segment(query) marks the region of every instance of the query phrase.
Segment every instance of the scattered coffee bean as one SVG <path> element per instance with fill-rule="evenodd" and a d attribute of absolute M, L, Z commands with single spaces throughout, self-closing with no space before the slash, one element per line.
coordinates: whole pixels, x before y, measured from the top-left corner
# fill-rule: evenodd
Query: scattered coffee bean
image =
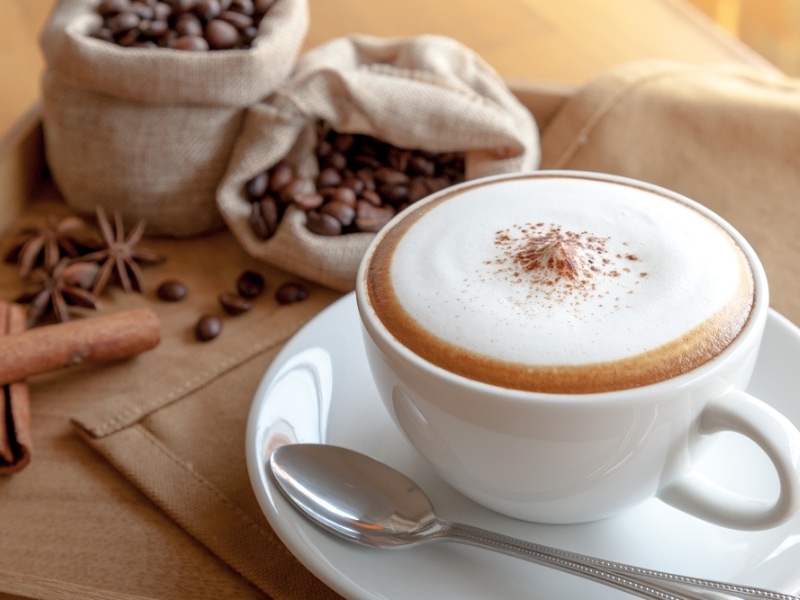
<path fill-rule="evenodd" d="M 266 240 L 273 236 L 287 207 L 292 205 L 306 212 L 306 227 L 316 235 L 331 236 L 356 232 L 377 232 L 397 213 L 428 195 L 464 180 L 464 153 L 436 153 L 398 148 L 370 136 L 339 133 L 320 124 L 315 151 L 318 165 L 318 176 L 312 181 L 299 177 L 291 165 L 281 162 L 270 169 L 257 175 L 246 183 L 246 195 L 253 204 L 250 220 L 251 229 L 259 239 Z"/>
<path fill-rule="evenodd" d="M 285 305 L 302 301 L 308 297 L 308 291 L 301 283 L 295 282 L 287 282 L 277 288 L 275 294 L 275 298 L 279 304 Z"/>
<path fill-rule="evenodd" d="M 185 284 L 177 280 L 166 280 L 157 287 L 157 297 L 164 301 L 173 302 L 177 302 L 182 300 L 188 295 L 188 290 Z"/>
<path fill-rule="evenodd" d="M 252 299 L 248 298 L 229 292 L 224 292 L 219 295 L 218 299 L 223 309 L 227 314 L 235 316 L 242 314 L 252 309 L 253 304 Z"/>
<path fill-rule="evenodd" d="M 88 34 L 92 37 L 127 47 L 169 48 L 182 50 L 201 51 L 249 48 L 257 35 L 260 22 L 277 0 L 264 0 L 257 2 L 250 0 L 101 0 L 96 10 L 103 20 L 102 24 Z"/>
<path fill-rule="evenodd" d="M 237 280 L 236 284 L 238 293 L 245 298 L 253 298 L 257 297 L 263 293 L 265 288 L 265 282 L 263 276 L 257 272 L 248 270 L 242 273 Z"/>
<path fill-rule="evenodd" d="M 200 341 L 203 342 L 209 341 L 217 337 L 222 332 L 222 320 L 218 317 L 214 315 L 203 315 L 197 322 L 194 330 L 196 338 Z"/>

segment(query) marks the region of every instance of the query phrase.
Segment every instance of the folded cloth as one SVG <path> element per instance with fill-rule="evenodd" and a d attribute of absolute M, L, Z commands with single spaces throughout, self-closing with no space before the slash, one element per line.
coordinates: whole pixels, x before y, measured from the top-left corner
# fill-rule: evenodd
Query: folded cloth
<path fill-rule="evenodd" d="M 162 319 L 162 344 L 132 361 L 98 369 L 82 380 L 81 391 L 94 397 L 89 409 L 74 415 L 73 422 L 80 435 L 179 525 L 272 599 L 326 599 L 338 596 L 306 571 L 279 541 L 262 514 L 249 483 L 244 456 L 244 436 L 250 403 L 269 363 L 293 333 L 340 295 L 243 256 L 243 251 L 227 231 L 212 236 L 172 243 L 164 240 L 147 241 L 169 257 L 163 268 L 144 271 L 149 275 L 151 289 L 158 278 L 180 278 L 190 290 L 186 301 L 177 303 L 147 302 Z M 254 300 L 252 310 L 234 317 L 226 314 L 216 300 L 220 293 L 236 290 L 236 279 L 246 270 L 255 270 L 265 278 L 266 291 Z M 207 343 L 198 342 L 193 333 L 195 323 L 203 313 L 218 314 L 223 324 L 221 335 Z M 275 290 L 285 282 L 300 282 L 309 294 L 305 300 L 283 306 L 275 298 Z M 138 299 L 127 296 L 118 300 L 130 303 Z"/>
<path fill-rule="evenodd" d="M 800 80 L 740 66 L 694 66 L 664 61 L 643 61 L 608 70 L 582 88 L 556 114 L 542 133 L 542 168 L 587 170 L 627 176 L 670 188 L 704 204 L 731 222 L 751 243 L 765 264 L 770 281 L 774 308 L 787 315 L 800 315 L 800 298 L 794 254 L 786 252 L 787 243 L 797 249 L 797 233 L 800 222 Z"/>

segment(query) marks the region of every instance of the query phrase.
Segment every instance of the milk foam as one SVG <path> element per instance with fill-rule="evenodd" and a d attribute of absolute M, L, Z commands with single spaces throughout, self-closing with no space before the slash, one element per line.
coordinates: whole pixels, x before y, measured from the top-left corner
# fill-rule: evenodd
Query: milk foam
<path fill-rule="evenodd" d="M 743 281 L 751 279 L 746 260 L 732 238 L 720 227 L 695 210 L 669 197 L 623 184 L 599 184 L 589 179 L 541 177 L 535 187 L 523 178 L 472 187 L 432 206 L 397 240 L 389 271 L 395 298 L 412 319 L 435 337 L 463 350 L 502 361 L 532 365 L 583 365 L 627 359 L 666 345 L 706 323 L 742 295 Z"/>

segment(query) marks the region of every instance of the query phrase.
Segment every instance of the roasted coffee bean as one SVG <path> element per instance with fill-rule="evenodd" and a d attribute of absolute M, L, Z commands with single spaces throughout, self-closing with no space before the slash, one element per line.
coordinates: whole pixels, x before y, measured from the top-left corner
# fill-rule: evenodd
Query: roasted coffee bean
<path fill-rule="evenodd" d="M 295 177 L 280 189 L 280 196 L 281 200 L 287 203 L 292 202 L 295 196 L 304 193 L 306 193 L 313 190 L 313 186 L 306 180 L 300 177 Z"/>
<path fill-rule="evenodd" d="M 206 51 L 210 49 L 207 41 L 202 36 L 189 35 L 176 38 L 169 46 L 170 48 L 178 50 L 195 51 Z"/>
<path fill-rule="evenodd" d="M 351 161 L 356 169 L 366 168 L 371 172 L 382 167 L 382 164 L 380 160 L 372 154 L 359 154 L 351 157 Z"/>
<path fill-rule="evenodd" d="M 206 22 L 209 22 L 219 16 L 222 11 L 220 4 L 218 0 L 200 0 L 195 9 L 195 14 L 201 19 Z"/>
<path fill-rule="evenodd" d="M 188 293 L 188 289 L 185 284 L 177 280 L 166 280 L 157 287 L 157 297 L 162 300 L 169 302 L 178 302 L 184 299 Z"/>
<path fill-rule="evenodd" d="M 355 219 L 356 211 L 354 205 L 349 204 L 339 201 L 332 201 L 324 205 L 319 209 L 319 213 L 332 216 L 340 222 L 343 227 L 347 227 L 351 225 Z"/>
<path fill-rule="evenodd" d="M 219 302 L 224 311 L 228 314 L 234 316 L 242 314 L 252 309 L 253 303 L 251 299 L 229 292 L 223 292 L 218 297 Z"/>
<path fill-rule="evenodd" d="M 325 167 L 329 167 L 340 171 L 345 169 L 347 166 L 347 158 L 342 152 L 335 151 L 326 156 L 323 163 Z"/>
<path fill-rule="evenodd" d="M 205 37 L 210 48 L 216 50 L 220 50 L 231 49 L 235 47 L 239 38 L 239 34 L 237 30 L 233 25 L 226 21 L 221 19 L 215 19 L 206 24 L 204 31 Z"/>
<path fill-rule="evenodd" d="M 145 41 L 151 41 L 152 43 L 157 45 L 152 39 L 156 39 L 166 34 L 169 30 L 169 26 L 166 21 L 158 20 L 153 20 L 142 24 L 140 28 L 142 34 L 151 39 Z"/>
<path fill-rule="evenodd" d="M 410 158 L 408 167 L 411 172 L 415 174 L 431 177 L 435 175 L 436 169 L 436 165 L 434 161 L 424 156 L 417 155 Z"/>
<path fill-rule="evenodd" d="M 289 183 L 295 178 L 295 174 L 294 170 L 290 165 L 281 162 L 275 165 L 269 172 L 269 189 L 274 192 L 279 192 Z"/>
<path fill-rule="evenodd" d="M 197 339 L 202 342 L 207 342 L 219 336 L 222 330 L 222 321 L 218 316 L 207 314 L 200 317 L 195 326 L 194 332 Z"/>
<path fill-rule="evenodd" d="M 451 184 L 447 178 L 443 177 L 434 177 L 426 180 L 426 184 L 428 187 L 431 193 L 444 189 Z"/>
<path fill-rule="evenodd" d="M 380 168 L 375 170 L 374 177 L 380 184 L 387 185 L 402 185 L 406 184 L 411 180 L 405 172 L 390 168 Z"/>
<path fill-rule="evenodd" d="M 351 189 L 355 196 L 356 196 L 366 189 L 366 186 L 363 181 L 354 175 L 347 175 L 342 182 L 342 188 L 346 188 Z"/>
<path fill-rule="evenodd" d="M 356 176 L 363 184 L 366 190 L 374 191 L 376 189 L 375 178 L 372 170 L 368 168 L 361 168 L 356 171 Z"/>
<path fill-rule="evenodd" d="M 409 188 L 407 184 L 395 183 L 388 184 L 384 184 L 379 187 L 379 194 L 385 201 L 395 205 L 402 203 L 407 202 L 409 194 Z"/>
<path fill-rule="evenodd" d="M 373 190 L 368 189 L 359 194 L 359 199 L 363 200 L 377 207 L 381 206 L 384 203 L 379 193 Z"/>
<path fill-rule="evenodd" d="M 411 181 L 408 187 L 407 199 L 409 203 L 414 203 L 420 200 L 429 194 L 429 188 L 424 178 L 420 177 L 414 177 Z"/>
<path fill-rule="evenodd" d="M 272 237 L 276 231 L 281 217 L 281 209 L 279 203 L 274 197 L 267 195 L 257 202 L 253 204 L 250 217 L 250 223 L 253 230 L 260 239 L 266 240 Z"/>
<path fill-rule="evenodd" d="M 267 192 L 269 184 L 269 176 L 267 172 L 262 172 L 249 180 L 246 187 L 247 191 L 247 194 L 251 201 L 256 201 L 261 199 Z"/>
<path fill-rule="evenodd" d="M 251 207 L 251 211 L 248 217 L 248 223 L 252 232 L 261 240 L 266 240 L 270 238 L 274 232 L 270 227 L 263 213 L 260 202 L 254 202 Z"/>
<path fill-rule="evenodd" d="M 338 187 L 342 182 L 341 174 L 338 170 L 331 167 L 326 167 L 320 171 L 316 181 L 318 188 Z"/>
<path fill-rule="evenodd" d="M 279 304 L 285 305 L 302 301 L 308 297 L 308 291 L 300 282 L 286 282 L 277 288 L 275 294 L 275 298 Z"/>
<path fill-rule="evenodd" d="M 204 33 L 203 25 L 200 19 L 191 13 L 186 13 L 179 18 L 176 23 L 174 29 L 181 36 L 195 36 L 202 37 Z"/>
<path fill-rule="evenodd" d="M 103 21 L 101 25 L 89 33 L 91 37 L 115 43 L 122 46 L 151 47 L 166 47 L 185 50 L 221 50 L 237 48 L 249 48 L 258 34 L 258 26 L 274 2 L 263 2 L 255 3 L 251 0 L 101 0 L 96 9 Z M 205 43 L 197 42 L 196 37 L 204 39 Z"/>
<path fill-rule="evenodd" d="M 365 232 L 377 232 L 396 215 L 396 211 L 391 205 L 375 206 L 368 202 L 362 200 L 357 203 L 355 223 L 358 231 Z"/>
<path fill-rule="evenodd" d="M 244 30 L 253 25 L 253 19 L 249 15 L 233 11 L 233 10 L 220 12 L 218 19 L 231 25 L 236 32 L 236 38 L 238 41 L 239 32 Z"/>
<path fill-rule="evenodd" d="M 412 153 L 408 150 L 396 148 L 390 148 L 387 153 L 387 162 L 390 166 L 393 169 L 404 173 L 408 168 Z"/>
<path fill-rule="evenodd" d="M 132 12 L 122 12 L 108 19 L 107 25 L 111 32 L 116 36 L 125 33 L 138 27 L 141 21 L 139 16 Z"/>
<path fill-rule="evenodd" d="M 464 180 L 464 154 L 454 152 L 440 153 L 400 148 L 366 135 L 336 132 L 320 123 L 315 151 L 319 170 L 313 181 L 302 177 L 287 163 L 281 163 L 268 171 L 269 189 L 278 194 L 278 206 L 293 204 L 306 212 L 306 228 L 319 235 L 330 236 L 354 232 L 377 232 L 398 212 L 434 192 Z M 263 180 L 254 178 L 247 184 L 246 195 L 253 200 L 262 192 Z M 254 225 L 255 235 L 264 236 L 264 219 L 256 219 Z M 282 217 L 282 210 L 277 210 L 278 220 Z"/>
<path fill-rule="evenodd" d="M 114 36 L 110 30 L 106 27 L 102 27 L 92 31 L 89 35 L 93 38 L 109 42 L 115 42 Z"/>
<path fill-rule="evenodd" d="M 132 29 L 116 36 L 115 40 L 118 45 L 125 47 L 130 47 L 135 45 L 139 40 L 139 31 L 136 29 Z"/>
<path fill-rule="evenodd" d="M 241 13 L 241 14 L 250 15 L 254 14 L 255 10 L 254 4 L 252 0 L 231 0 L 229 7 L 230 11 Z"/>
<path fill-rule="evenodd" d="M 266 284 L 262 275 L 252 270 L 249 270 L 242 273 L 237 280 L 236 286 L 239 294 L 244 297 L 249 298 L 256 298 L 264 292 Z"/>
<path fill-rule="evenodd" d="M 351 207 L 355 207 L 357 199 L 357 193 L 353 188 L 347 187 L 338 187 L 332 191 L 329 197 L 329 201 L 332 203 L 341 203 Z"/>
<path fill-rule="evenodd" d="M 197 0 L 164 0 L 171 8 L 174 14 L 179 14 L 187 12 L 194 9 L 197 4 Z"/>
<path fill-rule="evenodd" d="M 323 205 L 324 199 L 321 194 L 317 193 L 299 192 L 301 193 L 295 193 L 292 197 L 292 201 L 296 206 L 305 211 L 316 209 Z"/>
<path fill-rule="evenodd" d="M 148 4 L 136 3 L 130 4 L 130 11 L 134 13 L 139 16 L 142 21 L 148 21 L 153 19 L 155 15 L 153 7 Z"/>
<path fill-rule="evenodd" d="M 172 11 L 170 6 L 165 2 L 161 1 L 153 4 L 154 18 L 155 20 L 164 21 L 168 20 L 170 16 Z"/>
<path fill-rule="evenodd" d="M 306 227 L 313 233 L 324 236 L 337 236 L 341 234 L 343 230 L 341 222 L 333 216 L 313 210 L 306 213 Z"/>
<path fill-rule="evenodd" d="M 104 18 L 111 17 L 123 11 L 129 7 L 129 3 L 128 0 L 102 0 L 97 7 L 97 12 Z"/>

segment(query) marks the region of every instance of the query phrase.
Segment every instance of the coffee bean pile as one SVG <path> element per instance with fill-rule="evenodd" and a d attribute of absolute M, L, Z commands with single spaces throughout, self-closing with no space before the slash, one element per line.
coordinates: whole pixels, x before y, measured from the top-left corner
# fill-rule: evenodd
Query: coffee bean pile
<path fill-rule="evenodd" d="M 430 194 L 464 180 L 464 153 L 434 153 L 421 150 L 402 149 L 367 135 L 341 133 L 321 127 L 315 152 L 319 170 L 314 182 L 298 176 L 293 167 L 285 162 L 280 162 L 270 169 L 255 176 L 246 184 L 246 193 L 251 203 L 250 226 L 258 239 L 267 240 L 274 234 L 287 207 L 293 205 L 306 211 L 306 226 L 313 233 L 325 236 L 334 236 L 355 232 L 377 232 L 396 214 L 411 204 Z"/>
<path fill-rule="evenodd" d="M 127 47 L 164 48 L 200 51 L 249 48 L 257 34 L 259 24 L 276 0 L 101 0 L 96 10 L 103 19 L 102 25 L 89 34 L 93 37 Z"/>
<path fill-rule="evenodd" d="M 236 291 L 223 291 L 218 296 L 218 301 L 223 311 L 230 316 L 236 316 L 247 312 L 252 309 L 255 300 L 265 292 L 267 285 L 262 275 L 256 271 L 248 270 L 241 273 L 236 282 Z M 222 333 L 223 322 L 219 315 L 207 313 L 200 316 L 195 323 L 194 334 L 198 341 L 205 342 L 213 340 Z M 287 281 L 274 290 L 274 298 L 278 304 L 285 305 L 304 301 L 308 296 L 308 290 L 303 283 L 295 281 Z M 158 287 L 156 293 L 157 297 L 166 302 L 180 302 L 188 296 L 188 287 L 182 282 L 175 279 L 169 279 L 162 282 Z"/>

